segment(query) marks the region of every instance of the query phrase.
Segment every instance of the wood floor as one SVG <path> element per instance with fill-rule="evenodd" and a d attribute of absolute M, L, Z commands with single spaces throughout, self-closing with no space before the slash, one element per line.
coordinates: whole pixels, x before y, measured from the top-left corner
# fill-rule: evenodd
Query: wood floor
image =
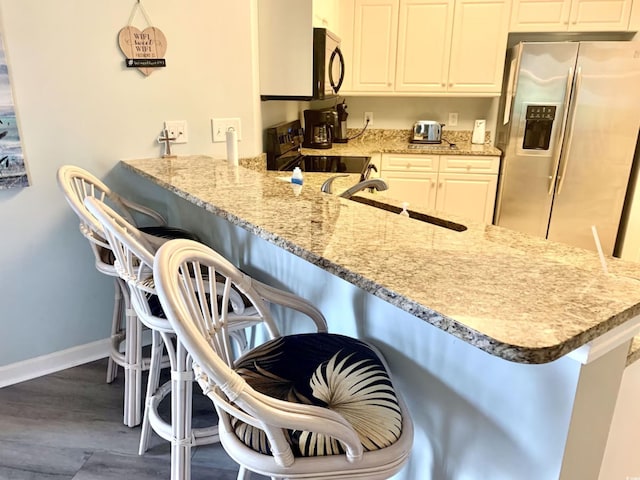
<path fill-rule="evenodd" d="M 142 456 L 137 455 L 140 427 L 128 428 L 122 422 L 123 389 L 121 372 L 113 384 L 105 384 L 106 359 L 0 389 L 0 480 L 125 480 L 170 479 L 170 444 L 154 434 L 149 452 Z M 236 478 L 238 467 L 226 454 L 220 444 L 195 447 L 192 457 L 192 480 L 230 480 Z M 198 424 L 209 424 L 215 421 L 212 405 L 209 400 L 199 395 L 194 395 L 194 415 Z M 252 480 L 267 478 L 254 474 Z"/>

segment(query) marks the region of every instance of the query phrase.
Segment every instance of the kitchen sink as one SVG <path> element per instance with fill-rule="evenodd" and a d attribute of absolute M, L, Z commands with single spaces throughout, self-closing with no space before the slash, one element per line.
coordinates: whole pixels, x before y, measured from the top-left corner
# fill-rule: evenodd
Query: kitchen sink
<path fill-rule="evenodd" d="M 408 209 L 409 217 L 416 220 L 432 224 L 441 227 L 460 232 L 467 230 L 466 226 L 461 224 L 436 217 L 411 210 Z M 399 215 L 403 208 L 377 201 L 372 199 L 359 196 L 352 196 L 349 200 L 391 212 Z"/>

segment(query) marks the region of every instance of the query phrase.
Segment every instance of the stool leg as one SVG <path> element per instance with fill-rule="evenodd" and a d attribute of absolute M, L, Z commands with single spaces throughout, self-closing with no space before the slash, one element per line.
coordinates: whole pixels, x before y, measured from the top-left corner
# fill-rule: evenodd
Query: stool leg
<path fill-rule="evenodd" d="M 249 480 L 251 476 L 251 472 L 244 467 L 245 466 L 240 465 L 239 472 L 238 470 L 237 480 Z"/>
<path fill-rule="evenodd" d="M 187 353 L 179 341 L 176 341 L 176 362 L 171 371 L 172 385 L 171 397 L 172 407 L 172 434 L 171 463 L 172 469 L 171 480 L 190 480 L 192 435 L 191 422 L 192 389 L 193 375 Z"/>
<path fill-rule="evenodd" d="M 141 332 L 142 328 L 141 323 L 131 305 L 129 295 L 124 295 L 125 305 L 126 324 L 125 329 L 125 363 L 124 368 L 125 372 L 124 391 L 124 424 L 129 427 L 133 427 L 141 423 L 141 396 L 142 384 L 141 366 L 142 362 L 141 341 Z"/>
<path fill-rule="evenodd" d="M 111 338 L 115 337 L 119 332 L 121 327 L 122 307 L 123 306 L 121 285 L 117 278 L 114 281 L 115 292 L 114 297 L 114 306 L 111 330 Z M 106 381 L 107 383 L 111 383 L 117 378 L 117 364 L 110 356 L 108 363 Z"/>
<path fill-rule="evenodd" d="M 143 455 L 148 448 L 149 441 L 151 436 L 151 426 L 149 417 L 152 407 L 152 400 L 159 387 L 161 368 L 161 363 L 164 347 L 164 343 L 160 334 L 157 330 L 152 330 L 152 337 L 151 357 L 148 378 L 146 394 L 144 416 L 143 416 L 138 455 Z"/>

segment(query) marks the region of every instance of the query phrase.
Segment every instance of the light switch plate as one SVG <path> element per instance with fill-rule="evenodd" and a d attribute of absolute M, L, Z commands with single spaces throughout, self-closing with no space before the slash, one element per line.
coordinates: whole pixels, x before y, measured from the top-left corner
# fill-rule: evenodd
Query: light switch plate
<path fill-rule="evenodd" d="M 241 139 L 241 122 L 240 118 L 215 118 L 211 117 L 212 136 L 212 140 L 214 143 L 226 141 L 226 132 L 229 128 L 233 128 L 236 131 L 238 140 L 239 142 Z"/>

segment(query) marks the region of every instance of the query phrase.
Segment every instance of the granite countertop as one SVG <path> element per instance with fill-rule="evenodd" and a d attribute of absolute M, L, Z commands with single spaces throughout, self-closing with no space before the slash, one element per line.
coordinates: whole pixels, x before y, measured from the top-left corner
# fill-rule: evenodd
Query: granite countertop
<path fill-rule="evenodd" d="M 490 133 L 487 131 L 485 144 L 471 144 L 471 131 L 451 131 L 443 130 L 442 138 L 455 144 L 457 148 L 452 148 L 445 142 L 440 145 L 427 144 L 410 146 L 409 141 L 411 134 L 411 130 L 395 130 L 373 129 L 344 144 L 334 143 L 331 149 L 313 149 L 303 148 L 301 153 L 316 155 L 369 155 L 377 153 L 416 154 L 451 155 L 500 156 L 503 152 L 490 144 Z M 357 135 L 360 131 L 348 129 L 348 134 L 350 138 Z"/>
<path fill-rule="evenodd" d="M 640 265 L 608 257 L 608 274 L 604 273 L 596 253 L 532 237 L 496 226 L 466 222 L 467 231 L 457 232 L 320 192 L 319 187 L 329 175 L 307 172 L 301 192 L 296 192 L 293 185 L 278 179 L 284 172 L 270 172 L 230 166 L 226 161 L 203 156 L 123 161 L 125 167 L 191 202 L 308 261 L 452 335 L 498 357 L 521 363 L 543 363 L 553 361 L 640 314 Z M 357 181 L 356 176 L 336 179 L 334 191 L 339 192 Z"/>

